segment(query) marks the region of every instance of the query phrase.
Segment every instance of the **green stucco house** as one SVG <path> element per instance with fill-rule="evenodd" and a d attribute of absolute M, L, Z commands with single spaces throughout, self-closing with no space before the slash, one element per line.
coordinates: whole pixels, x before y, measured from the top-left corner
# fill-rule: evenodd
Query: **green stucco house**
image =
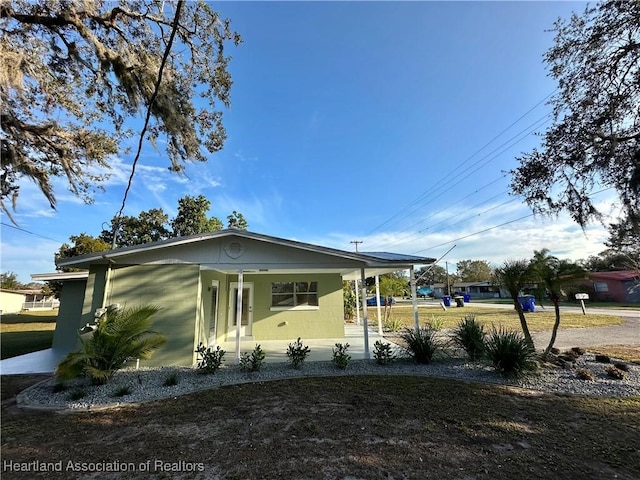
<path fill-rule="evenodd" d="M 63 280 L 60 309 L 52 349 L 65 353 L 77 349 L 77 332 L 85 325 L 94 323 L 98 309 L 114 305 L 122 307 L 153 304 L 162 308 L 154 318 L 154 329 L 167 337 L 167 343 L 143 365 L 194 365 L 196 358 L 194 350 L 200 342 L 210 346 L 228 342 L 279 340 L 338 338 L 344 337 L 343 280 L 361 279 L 389 272 L 409 269 L 412 274 L 414 265 L 432 264 L 435 259 L 387 253 L 355 253 L 234 229 L 172 239 L 60 260 L 57 266 L 83 269 L 77 272 L 43 275 L 39 278 Z"/>

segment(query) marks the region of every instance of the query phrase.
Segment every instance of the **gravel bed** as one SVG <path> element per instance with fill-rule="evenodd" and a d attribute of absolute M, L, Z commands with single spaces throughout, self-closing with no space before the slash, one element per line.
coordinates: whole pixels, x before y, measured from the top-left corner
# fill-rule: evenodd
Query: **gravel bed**
<path fill-rule="evenodd" d="M 577 359 L 573 368 L 541 367 L 533 374 L 521 379 L 503 378 L 485 363 L 470 362 L 457 358 L 435 361 L 427 365 L 419 365 L 403 359 L 382 367 L 373 360 L 352 360 L 344 371 L 339 369 L 330 362 L 306 362 L 301 369 L 296 370 L 286 363 L 265 364 L 259 372 L 248 373 L 241 371 L 238 366 L 225 366 L 214 374 L 202 374 L 193 368 L 177 367 L 126 369 L 119 371 L 107 385 L 93 386 L 85 379 L 77 379 L 65 384 L 66 390 L 55 392 L 56 379 L 53 378 L 32 386 L 18 395 L 17 402 L 20 406 L 30 408 L 79 410 L 96 409 L 176 397 L 195 392 L 227 385 L 306 377 L 360 375 L 410 375 L 449 378 L 467 381 L 506 385 L 553 393 L 593 396 L 640 396 L 640 365 L 627 362 L 621 362 L 629 367 L 622 380 L 610 378 L 605 371 L 606 364 L 596 362 L 593 354 L 586 353 Z M 578 368 L 590 369 L 595 380 L 580 380 L 575 373 Z M 177 385 L 165 386 L 166 379 L 177 374 Z M 131 393 L 120 396 L 114 396 L 116 392 L 127 386 Z M 80 390 L 85 396 L 75 400 L 70 397 Z"/>

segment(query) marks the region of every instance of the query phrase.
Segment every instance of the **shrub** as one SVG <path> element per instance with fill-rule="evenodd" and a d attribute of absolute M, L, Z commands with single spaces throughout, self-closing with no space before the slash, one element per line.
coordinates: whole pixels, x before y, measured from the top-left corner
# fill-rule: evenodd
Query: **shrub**
<path fill-rule="evenodd" d="M 437 338 L 436 333 L 433 329 L 428 327 L 410 328 L 405 329 L 400 336 L 404 341 L 406 345 L 405 349 L 409 357 L 418 363 L 425 364 L 430 363 L 435 353 L 444 348 L 442 342 Z"/>
<path fill-rule="evenodd" d="M 82 345 L 79 351 L 68 354 L 57 367 L 56 374 L 61 380 L 68 380 L 83 375 L 89 376 L 93 384 L 103 384 L 112 378 L 116 371 L 124 367 L 127 361 L 137 358 L 146 359 L 159 347 L 166 342 L 166 338 L 151 330 L 151 317 L 159 311 L 159 307 L 147 305 L 139 307 L 121 310 L 108 310 L 104 316 L 98 321 L 97 326 L 90 339 L 86 340 L 80 337 Z"/>
<path fill-rule="evenodd" d="M 440 316 L 432 315 L 428 323 L 428 325 L 432 330 L 437 331 L 441 331 L 444 326 L 445 321 L 444 317 Z"/>
<path fill-rule="evenodd" d="M 485 344 L 485 355 L 491 362 L 496 370 L 503 375 L 508 376 L 519 376 L 527 372 L 535 369 L 534 357 L 535 353 L 528 345 L 523 335 L 515 331 L 511 331 L 501 328 L 497 331 L 494 327 Z"/>
<path fill-rule="evenodd" d="M 85 397 L 86 395 L 86 391 L 82 388 L 79 387 L 72 390 L 69 395 L 68 398 L 73 401 L 78 400 Z"/>
<path fill-rule="evenodd" d="M 52 389 L 53 393 L 59 393 L 67 390 L 68 389 L 67 385 L 62 382 L 57 382 L 53 385 Z"/>
<path fill-rule="evenodd" d="M 625 375 L 624 371 L 618 368 L 613 365 L 607 365 L 604 370 L 610 378 L 617 379 L 623 379 Z"/>
<path fill-rule="evenodd" d="M 301 368 L 304 362 L 310 351 L 309 347 L 303 344 L 300 337 L 298 337 L 297 341 L 293 343 L 289 343 L 287 349 L 286 354 L 293 368 L 297 369 Z"/>
<path fill-rule="evenodd" d="M 614 364 L 613 364 L 616 368 L 625 372 L 627 372 L 629 371 L 629 367 L 627 364 L 620 362 L 614 362 Z"/>
<path fill-rule="evenodd" d="M 395 360 L 395 355 L 392 348 L 391 344 L 383 342 L 379 340 L 374 343 L 374 357 L 377 364 L 382 365 L 386 365 L 390 363 Z"/>
<path fill-rule="evenodd" d="M 595 354 L 595 361 L 601 363 L 610 363 L 611 361 L 610 357 L 608 355 L 600 354 Z"/>
<path fill-rule="evenodd" d="M 337 368 L 344 369 L 346 368 L 351 358 L 351 356 L 346 353 L 350 345 L 347 343 L 343 345 L 342 343 L 336 343 L 334 348 L 332 349 L 333 355 L 333 362 Z"/>
<path fill-rule="evenodd" d="M 213 374 L 220 368 L 224 360 L 223 358 L 226 352 L 219 347 L 218 345 L 215 350 L 210 347 L 205 348 L 201 342 L 195 352 L 198 353 L 200 358 L 197 364 L 197 369 L 200 373 L 207 374 Z"/>
<path fill-rule="evenodd" d="M 578 368 L 580 369 L 576 369 L 576 377 L 581 380 L 593 381 L 595 377 L 592 371 L 586 368 Z"/>
<path fill-rule="evenodd" d="M 383 330 L 385 331 L 394 333 L 398 331 L 402 328 L 403 324 L 402 323 L 399 319 L 389 317 L 389 318 L 384 319 L 383 324 Z"/>
<path fill-rule="evenodd" d="M 477 321 L 475 315 L 468 315 L 461 319 L 453 332 L 452 339 L 455 345 L 463 349 L 471 360 L 477 360 L 483 356 L 485 345 L 486 333 L 484 330 L 484 326 Z"/>
<path fill-rule="evenodd" d="M 265 362 L 266 354 L 258 343 L 251 353 L 245 352 L 241 355 L 240 362 L 240 369 L 251 372 L 255 372 L 260 370 Z"/>
<path fill-rule="evenodd" d="M 571 350 L 573 352 L 579 356 L 583 355 L 586 353 L 584 349 L 580 347 L 572 347 Z"/>
<path fill-rule="evenodd" d="M 128 395 L 132 392 L 132 390 L 130 386 L 124 385 L 126 386 L 121 386 L 116 389 L 111 396 L 116 397 L 122 397 Z"/>
<path fill-rule="evenodd" d="M 179 381 L 177 372 L 173 372 L 166 378 L 163 385 L 167 387 L 173 386 L 177 385 Z"/>

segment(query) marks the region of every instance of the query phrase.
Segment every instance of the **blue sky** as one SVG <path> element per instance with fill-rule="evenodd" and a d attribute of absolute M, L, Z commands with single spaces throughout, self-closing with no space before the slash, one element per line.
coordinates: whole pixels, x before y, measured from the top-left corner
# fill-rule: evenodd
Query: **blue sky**
<path fill-rule="evenodd" d="M 221 2 L 213 5 L 245 39 L 242 46 L 229 48 L 233 81 L 232 106 L 223 119 L 229 136 L 224 149 L 204 164 L 189 164 L 183 177 L 167 171 L 168 161 L 150 146 L 145 146 L 125 211 L 129 216 L 159 206 L 173 217 L 179 197 L 203 194 L 213 203 L 209 213 L 223 220 L 235 209 L 246 217 L 251 231 L 353 251 L 352 240 L 363 241 L 359 251 L 393 251 L 437 258 L 456 245 L 446 258 L 450 266 L 463 259 L 484 259 L 496 265 L 508 258 L 529 258 L 535 249 L 548 248 L 560 258 L 581 259 L 604 250 L 605 229 L 596 224 L 583 231 L 566 217 L 547 219 L 531 216 L 531 210 L 507 192 L 508 170 L 516 166 L 515 157 L 539 144 L 534 132 L 544 130 L 551 108 L 543 102 L 556 88 L 541 59 L 554 40 L 550 29 L 555 19 L 584 9 L 584 2 Z M 24 283 L 30 281 L 29 274 L 55 271 L 53 256 L 62 242 L 82 232 L 97 236 L 119 209 L 134 154 L 114 158 L 105 193 L 96 193 L 94 205 L 85 205 L 66 191 L 64 183 L 56 182 L 58 209 L 52 211 L 33 183 L 24 183 L 15 216 L 21 230 L 6 226 L 11 223 L 3 213 L 1 272 L 14 271 Z M 607 214 L 617 217 L 614 201 L 606 192 L 595 197 Z"/>

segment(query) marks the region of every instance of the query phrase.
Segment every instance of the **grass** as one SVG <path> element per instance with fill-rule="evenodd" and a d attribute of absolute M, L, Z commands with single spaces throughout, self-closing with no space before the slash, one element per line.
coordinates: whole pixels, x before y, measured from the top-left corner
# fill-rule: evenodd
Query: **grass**
<path fill-rule="evenodd" d="M 506 309 L 490 308 L 466 304 L 464 308 L 451 307 L 445 311 L 437 307 L 419 307 L 419 317 L 421 325 L 426 325 L 434 314 L 442 318 L 443 328 L 455 328 L 462 317 L 469 315 L 475 315 L 478 322 L 490 328 L 493 324 L 497 327 L 502 326 L 508 329 L 520 330 L 520 323 L 515 309 Z M 582 313 L 562 312 L 560 328 L 571 328 L 594 327 L 617 325 L 622 324 L 622 319 L 616 316 L 591 313 L 584 315 Z M 525 313 L 526 318 L 531 332 L 551 331 L 555 321 L 555 314 L 552 308 L 545 311 L 538 311 L 531 313 Z M 413 326 L 413 311 L 411 305 L 395 305 L 392 310 L 391 316 L 405 326 Z M 377 324 L 377 312 L 373 309 L 368 309 L 369 324 Z"/>
<path fill-rule="evenodd" d="M 602 346 L 587 347 L 585 350 L 593 353 L 606 355 L 612 358 L 620 359 L 638 364 L 640 364 L 640 345 L 606 345 Z"/>
<path fill-rule="evenodd" d="M 619 302 L 598 302 L 589 300 L 585 302 L 585 308 L 620 309 L 640 310 L 640 304 L 634 304 Z M 501 298 L 497 299 L 491 298 L 486 299 L 473 299 L 472 303 L 508 304 L 512 304 L 512 299 Z M 560 306 L 581 308 L 580 302 L 576 301 L 571 302 L 566 301 L 560 302 Z M 553 305 L 548 301 L 544 303 L 545 308 L 553 308 Z M 540 302 L 536 300 L 536 306 L 540 306 Z"/>
<path fill-rule="evenodd" d="M 37 351 L 49 348 L 51 347 L 57 318 L 57 311 L 39 311 L 37 312 L 28 312 L 17 314 L 12 314 L 2 315 L 0 319 L 0 359 L 4 359 Z"/>
<path fill-rule="evenodd" d="M 3 462 L 131 462 L 137 465 L 150 459 L 153 471 L 156 459 L 173 463 L 184 462 L 202 466 L 202 477 L 235 479 L 254 478 L 368 478 L 372 479 L 473 478 L 478 480 L 524 478 L 640 478 L 640 450 L 636 447 L 640 417 L 640 398 L 594 398 L 541 394 L 503 387 L 419 377 L 356 376 L 350 377 L 308 378 L 231 386 L 137 406 L 69 415 L 18 412 L 4 405 L 1 425 Z M 14 377 L 2 376 L 2 391 L 13 391 Z M 33 472 L 13 472 L 11 478 L 33 478 Z M 152 471 L 161 478 L 171 478 L 171 473 Z M 113 478 L 136 477 L 131 472 Z M 181 478 L 194 477 L 187 472 Z"/>

